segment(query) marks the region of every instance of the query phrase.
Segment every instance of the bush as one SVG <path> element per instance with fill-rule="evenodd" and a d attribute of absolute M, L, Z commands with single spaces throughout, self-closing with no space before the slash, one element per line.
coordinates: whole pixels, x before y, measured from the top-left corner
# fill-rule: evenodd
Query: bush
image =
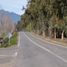
<path fill-rule="evenodd" d="M 17 43 L 18 38 L 16 37 L 18 37 L 18 33 L 16 32 L 14 32 L 12 37 L 10 39 L 10 44 L 9 42 L 9 38 L 8 37 L 4 38 L 3 43 L 3 45 L 2 43 L 0 47 L 8 47 L 14 45 L 18 44 Z"/>

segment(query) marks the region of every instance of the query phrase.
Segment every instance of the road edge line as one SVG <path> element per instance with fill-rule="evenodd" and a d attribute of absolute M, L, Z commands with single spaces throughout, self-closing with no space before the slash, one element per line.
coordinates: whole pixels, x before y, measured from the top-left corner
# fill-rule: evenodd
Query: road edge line
<path fill-rule="evenodd" d="M 61 56 L 57 55 L 53 52 L 46 48 L 40 45 L 34 41 L 32 40 L 24 33 L 24 34 L 26 37 L 27 38 L 34 44 L 39 47 L 53 55 L 64 62 L 67 63 L 67 60 L 63 59 Z"/>
<path fill-rule="evenodd" d="M 20 45 L 20 31 L 18 34 L 18 48 Z"/>
<path fill-rule="evenodd" d="M 49 43 L 56 46 L 62 47 L 67 49 L 67 47 L 63 46 L 58 43 L 58 45 L 55 43 L 50 42 L 45 39 L 43 41 L 43 39 L 38 37 L 37 39 L 38 39 L 44 42 L 45 41 L 47 43 Z M 32 36 L 36 38 L 35 36 L 30 33 Z"/>

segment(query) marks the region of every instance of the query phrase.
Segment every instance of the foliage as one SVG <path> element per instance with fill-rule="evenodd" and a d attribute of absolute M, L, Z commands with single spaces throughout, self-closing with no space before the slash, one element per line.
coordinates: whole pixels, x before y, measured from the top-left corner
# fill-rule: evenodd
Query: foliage
<path fill-rule="evenodd" d="M 43 34 L 43 32 L 46 36 L 48 33 L 48 36 L 55 36 L 56 38 L 56 36 L 63 38 L 62 36 L 66 35 L 65 36 L 67 35 L 66 32 L 67 34 L 67 19 L 66 21 L 67 16 L 65 14 L 67 13 L 65 12 L 67 9 L 65 8 L 67 5 L 67 1 L 65 0 L 29 0 L 27 9 L 26 10 L 24 14 L 24 15 L 21 16 L 21 19 L 19 24 L 20 24 L 19 28 L 21 25 L 21 30 L 23 28 L 30 29 L 30 27 L 32 32 L 33 31 Z M 31 23 L 31 27 L 30 26 Z M 58 32 L 59 34 L 57 34 Z M 58 35 L 60 34 L 60 36 Z"/>
<path fill-rule="evenodd" d="M 10 47 L 8 46 L 16 45 L 18 40 L 17 41 L 18 37 L 18 33 L 16 32 L 14 33 L 13 34 L 13 35 L 10 39 L 10 44 L 9 42 L 9 38 L 7 37 L 3 40 L 3 44 L 0 45 L 1 48 Z"/>

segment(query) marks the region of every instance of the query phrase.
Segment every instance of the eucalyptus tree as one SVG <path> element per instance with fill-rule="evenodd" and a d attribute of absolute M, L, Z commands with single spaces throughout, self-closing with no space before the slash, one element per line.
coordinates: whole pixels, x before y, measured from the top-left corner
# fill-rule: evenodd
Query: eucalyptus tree
<path fill-rule="evenodd" d="M 56 31 L 56 29 L 60 29 L 62 32 L 61 34 L 62 36 L 61 37 L 63 39 L 63 36 L 64 36 L 64 26 L 65 26 L 65 23 L 63 17 L 64 17 L 64 12 L 63 9 L 64 9 L 65 5 L 66 2 L 65 2 L 66 0 L 53 0 L 53 2 L 52 2 L 52 12 L 53 12 L 52 17 L 51 16 L 52 20 L 55 20 L 49 24 L 51 24 L 52 23 L 54 28 L 54 30 L 56 34 L 58 32 L 60 33 L 60 31 Z M 49 25 L 52 26 L 52 25 Z M 55 36 L 56 37 L 56 35 Z M 53 17 L 53 18 L 52 17 Z M 55 18 L 54 17 L 55 17 Z"/>
<path fill-rule="evenodd" d="M 56 33 L 60 33 L 61 36 L 62 34 L 61 38 L 63 39 L 64 33 L 66 33 L 67 31 L 67 22 L 65 18 L 66 17 L 65 14 L 66 14 L 64 10 L 66 10 L 65 7 L 67 5 L 67 1 L 65 0 L 29 0 L 27 7 L 27 8 L 24 15 L 22 16 L 21 17 L 21 22 L 20 20 L 21 24 L 21 27 L 28 28 L 32 31 L 34 30 L 35 32 L 39 32 L 37 33 L 42 35 L 42 33 L 45 37 L 45 35 L 52 36 L 54 38 L 56 38 L 56 36 L 60 35 Z"/>

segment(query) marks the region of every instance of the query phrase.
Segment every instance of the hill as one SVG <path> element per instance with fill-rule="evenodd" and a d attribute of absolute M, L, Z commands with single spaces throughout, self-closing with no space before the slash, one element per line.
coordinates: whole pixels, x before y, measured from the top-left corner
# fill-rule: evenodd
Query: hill
<path fill-rule="evenodd" d="M 17 23 L 20 19 L 20 15 L 16 14 L 17 13 L 9 12 L 4 10 L 0 10 L 0 14 L 4 15 L 9 16 L 14 23 Z"/>

